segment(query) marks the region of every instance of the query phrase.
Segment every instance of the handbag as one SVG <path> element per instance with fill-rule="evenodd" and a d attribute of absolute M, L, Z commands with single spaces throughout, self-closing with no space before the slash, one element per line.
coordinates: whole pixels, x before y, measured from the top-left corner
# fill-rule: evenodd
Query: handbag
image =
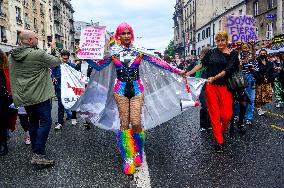
<path fill-rule="evenodd" d="M 244 75 L 244 74 L 241 68 L 239 68 L 230 78 L 229 76 L 228 83 L 228 88 L 232 91 L 240 90 L 246 88 L 248 86 L 248 82 Z"/>

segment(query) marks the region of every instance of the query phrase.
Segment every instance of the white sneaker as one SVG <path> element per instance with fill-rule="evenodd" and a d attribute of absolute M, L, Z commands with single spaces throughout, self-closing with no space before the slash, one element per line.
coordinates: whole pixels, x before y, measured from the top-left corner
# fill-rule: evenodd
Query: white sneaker
<path fill-rule="evenodd" d="M 62 126 L 60 123 L 56 123 L 56 126 L 54 128 L 55 130 L 59 130 L 63 127 Z"/>
<path fill-rule="evenodd" d="M 71 119 L 71 124 L 73 125 L 77 125 L 77 119 Z"/>
<path fill-rule="evenodd" d="M 261 116 L 265 114 L 265 110 L 264 112 L 261 108 L 258 108 L 257 111 L 258 115 Z"/>
<path fill-rule="evenodd" d="M 25 139 L 25 143 L 26 145 L 30 145 L 31 143 L 30 136 L 26 136 Z"/>

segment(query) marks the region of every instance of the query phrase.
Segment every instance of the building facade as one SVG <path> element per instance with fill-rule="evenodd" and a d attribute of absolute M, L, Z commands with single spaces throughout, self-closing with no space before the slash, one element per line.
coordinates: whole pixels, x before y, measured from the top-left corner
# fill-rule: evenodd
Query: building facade
<path fill-rule="evenodd" d="M 184 1 L 183 10 L 183 22 L 184 20 L 183 26 L 183 30 L 185 34 L 184 45 L 183 45 L 185 48 L 185 52 L 184 52 L 186 57 L 191 55 L 195 55 L 195 51 L 196 35 L 195 33 L 196 29 L 196 0 L 186 0 Z"/>
<path fill-rule="evenodd" d="M 51 7 L 51 1 L 43 0 L 0 0 L 0 17 L 1 37 L 0 48 L 7 52 L 18 45 L 20 40 L 19 39 L 19 31 L 26 29 L 35 31 L 38 35 L 38 40 L 39 42 L 38 47 L 42 49 L 47 49 L 47 36 L 51 34 L 51 32 L 48 27 L 51 18 L 49 16 L 48 11 Z"/>
<path fill-rule="evenodd" d="M 259 41 L 266 40 L 271 40 L 275 35 L 282 34 L 283 32 L 283 0 L 247 0 L 246 2 L 247 10 L 247 14 L 252 15 L 255 17 L 256 27 L 257 27 L 258 39 Z"/>
<path fill-rule="evenodd" d="M 53 33 L 52 37 L 55 39 L 57 47 L 61 49 L 66 49 L 70 51 L 73 55 L 74 58 L 75 52 L 75 41 L 74 34 L 75 36 L 74 20 L 73 13 L 74 15 L 74 10 L 71 4 L 71 0 L 53 0 L 53 26 L 52 31 L 53 29 Z"/>
<path fill-rule="evenodd" d="M 31 30 L 37 33 L 38 37 L 38 47 L 42 49 L 49 50 L 47 45 L 49 37 L 55 39 L 57 44 L 57 47 L 67 49 L 74 53 L 74 46 L 75 42 L 74 35 L 75 31 L 73 21 L 74 23 L 73 15 L 74 11 L 71 5 L 70 0 L 0 0 L 0 27 L 1 31 L 0 46 L 5 52 L 7 52 L 16 47 L 20 42 L 19 37 L 19 31 L 26 29 Z"/>
<path fill-rule="evenodd" d="M 209 22 L 198 29 L 197 28 L 196 35 L 196 47 L 197 53 L 199 56 L 202 49 L 202 48 L 209 46 L 211 47 L 215 47 L 215 36 L 217 32 L 226 30 L 226 16 L 233 15 L 245 15 L 246 13 L 246 5 L 245 1 L 243 1 L 227 9 L 226 10 L 226 11 L 221 14 L 217 16 L 212 17 L 212 18 Z"/>
<path fill-rule="evenodd" d="M 174 44 L 176 53 L 177 53 L 182 56 L 185 56 L 185 47 L 184 45 L 185 41 L 184 24 L 183 8 L 184 4 L 184 0 L 177 0 L 176 2 L 174 16 L 173 14 L 174 26 Z"/>
<path fill-rule="evenodd" d="M 197 31 L 203 30 L 205 27 L 205 31 L 201 31 L 200 38 L 207 39 L 212 35 L 213 28 L 208 28 L 208 24 L 212 23 L 214 20 L 222 15 L 233 7 L 239 4 L 244 2 L 244 0 L 183 0 L 177 0 L 176 2 L 174 16 L 173 15 L 174 25 L 174 44 L 176 48 L 176 52 L 183 56 L 183 57 L 187 57 L 191 55 L 195 55 L 197 51 L 200 46 L 205 46 L 208 44 L 212 44 L 213 41 L 210 42 L 198 40 L 198 36 Z M 245 10 L 243 10 L 241 14 L 245 13 Z M 200 42 L 203 43 L 205 44 L 200 44 Z"/>

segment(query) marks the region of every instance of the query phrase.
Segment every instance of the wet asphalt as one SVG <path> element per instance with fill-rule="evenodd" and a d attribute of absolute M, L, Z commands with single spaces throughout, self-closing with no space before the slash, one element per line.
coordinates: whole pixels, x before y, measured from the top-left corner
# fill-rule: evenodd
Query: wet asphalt
<path fill-rule="evenodd" d="M 149 171 L 151 187 L 205 187 L 271 187 L 276 188 L 284 187 L 284 109 L 275 109 L 273 105 L 268 105 L 264 108 L 270 112 L 261 117 L 256 116 L 253 125 L 248 127 L 245 135 L 235 134 L 231 136 L 228 132 L 225 136 L 225 151 L 222 155 L 215 152 L 212 132 L 199 132 L 199 108 L 192 108 L 169 121 L 157 127 L 146 132 L 146 145 L 145 150 Z M 24 144 L 24 134 L 19 124 L 8 143 L 9 149 L 8 155 L 0 158 L 0 188 L 67 187 L 133 187 L 133 179 L 122 174 L 122 161 L 116 146 L 115 133 L 94 127 L 88 131 L 82 126 L 83 122 L 80 117 L 78 126 L 72 126 L 68 120 L 62 130 L 58 131 L 51 130 L 47 146 L 47 153 L 49 157 L 56 160 L 56 166 L 40 170 L 30 165 L 30 160 L 32 155 L 30 147 Z M 55 122 L 57 115 L 56 102 L 54 102 L 53 118 Z"/>

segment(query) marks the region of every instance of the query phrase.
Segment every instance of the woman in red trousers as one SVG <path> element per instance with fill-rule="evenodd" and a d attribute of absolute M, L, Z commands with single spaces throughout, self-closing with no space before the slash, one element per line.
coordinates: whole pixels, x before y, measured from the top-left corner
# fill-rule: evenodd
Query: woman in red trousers
<path fill-rule="evenodd" d="M 216 152 L 223 152 L 224 143 L 224 139 L 223 135 L 227 128 L 232 116 L 232 106 L 233 100 L 232 93 L 229 91 L 227 86 L 228 82 L 228 78 L 232 75 L 234 71 L 238 69 L 239 61 L 238 56 L 238 52 L 232 50 L 228 48 L 228 36 L 226 32 L 220 32 L 216 34 L 215 40 L 217 48 L 213 49 L 207 53 L 203 59 L 201 66 L 196 67 L 191 71 L 187 73 L 188 75 L 193 73 L 199 68 L 205 65 L 206 69 L 205 72 L 207 80 L 206 88 L 205 89 L 206 93 L 207 105 L 210 118 L 212 126 L 213 133 L 217 143 Z"/>

